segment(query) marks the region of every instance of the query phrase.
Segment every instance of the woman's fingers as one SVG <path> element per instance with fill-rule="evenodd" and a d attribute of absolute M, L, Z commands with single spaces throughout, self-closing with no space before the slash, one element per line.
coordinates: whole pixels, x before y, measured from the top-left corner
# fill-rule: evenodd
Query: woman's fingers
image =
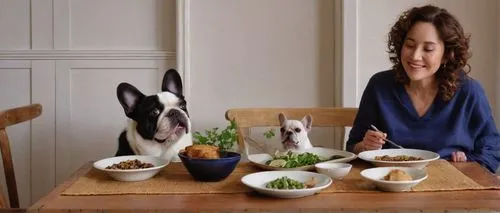
<path fill-rule="evenodd" d="M 460 151 L 456 151 L 452 153 L 452 157 L 451 157 L 453 162 L 466 162 L 467 160 L 467 158 L 464 152 Z"/>
<path fill-rule="evenodd" d="M 385 138 L 386 134 L 384 133 L 371 130 L 368 130 L 367 133 L 367 135 L 371 135 L 376 137 L 379 138 Z"/>
<path fill-rule="evenodd" d="M 366 135 L 365 136 L 369 137 L 367 138 L 374 142 L 382 145 L 386 143 L 385 142 L 383 139 L 385 138 L 386 134 L 384 133 L 377 132 L 370 130 L 368 130 Z"/>
<path fill-rule="evenodd" d="M 374 149 L 378 149 L 382 147 L 382 144 L 375 139 L 374 138 L 366 137 L 364 141 L 365 146 L 369 146 L 366 148 Z"/>
<path fill-rule="evenodd" d="M 363 139 L 363 144 L 364 148 L 370 150 L 381 149 L 384 143 L 386 142 L 383 140 L 387 135 L 388 134 L 370 130 L 368 130 L 365 134 L 364 138 Z"/>
<path fill-rule="evenodd" d="M 459 151 L 456 153 L 457 157 L 457 161 L 460 162 L 466 162 L 467 160 L 467 158 L 464 152 Z"/>
<path fill-rule="evenodd" d="M 383 147 L 375 144 L 365 143 L 365 148 L 370 150 L 381 149 L 379 148 Z"/>

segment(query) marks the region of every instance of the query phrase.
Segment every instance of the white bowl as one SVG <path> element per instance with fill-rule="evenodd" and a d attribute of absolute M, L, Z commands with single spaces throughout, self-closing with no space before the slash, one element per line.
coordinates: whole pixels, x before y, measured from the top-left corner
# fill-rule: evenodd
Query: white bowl
<path fill-rule="evenodd" d="M 330 177 L 335 180 L 341 180 L 342 178 L 348 174 L 352 167 L 352 165 L 347 163 L 324 162 L 315 164 L 316 169 L 318 173 L 324 174 Z"/>
<path fill-rule="evenodd" d="M 266 165 L 267 161 L 273 158 L 270 154 L 253 154 L 248 156 L 248 160 L 255 165 L 260 168 L 264 170 L 290 171 L 309 171 L 315 169 L 314 165 L 310 165 L 292 168 L 288 168 L 274 167 Z M 323 162 L 348 162 L 356 159 L 356 155 L 350 152 L 328 148 L 318 147 L 313 147 L 300 152 L 309 152 L 317 155 L 323 158 L 329 158 L 335 155 L 339 155 L 343 156 L 343 158 L 326 161 Z"/>
<path fill-rule="evenodd" d="M 331 185 L 332 179 L 325 175 L 311 172 L 303 171 L 267 171 L 265 172 L 260 172 L 249 174 L 243 177 L 242 177 L 241 181 L 247 186 L 262 194 L 275 197 L 284 198 L 298 198 L 313 195 L 320 192 L 323 189 Z M 313 177 L 318 181 L 315 186 L 311 188 L 299 189 L 270 189 L 265 187 L 266 184 L 274 180 L 283 176 L 287 176 L 287 177 L 301 182 L 305 182 Z"/>
<path fill-rule="evenodd" d="M 407 167 L 424 168 L 430 162 L 439 159 L 440 156 L 437 153 L 425 150 L 413 149 L 383 149 L 379 150 L 364 151 L 358 154 L 359 158 L 369 162 L 378 167 L 397 166 L 403 167 Z M 385 155 L 394 156 L 401 155 L 405 155 L 409 156 L 420 157 L 424 160 L 408 161 L 391 161 L 375 160 L 375 156 L 382 156 Z"/>
<path fill-rule="evenodd" d="M 149 179 L 155 175 L 164 167 L 169 163 L 167 160 L 157 157 L 151 156 L 147 156 L 132 155 L 128 156 L 122 156 L 114 157 L 103 159 L 98 161 L 93 164 L 94 168 L 105 172 L 109 175 L 116 180 L 123 181 L 139 181 Z M 142 169 L 130 169 L 126 170 L 118 169 L 106 169 L 106 167 L 110 166 L 117 163 L 128 160 L 133 160 L 136 159 L 144 163 L 151 163 L 154 167 Z"/>
<path fill-rule="evenodd" d="M 397 192 L 404 191 L 409 191 L 413 187 L 420 183 L 421 181 L 425 180 L 428 176 L 424 170 L 416 168 L 408 167 L 378 167 L 374 168 L 366 169 L 360 172 L 362 177 L 374 183 L 380 190 L 385 191 Z M 386 176 L 392 169 L 399 169 L 405 171 L 408 175 L 412 177 L 412 181 L 388 181 L 384 180 L 384 176 Z"/>

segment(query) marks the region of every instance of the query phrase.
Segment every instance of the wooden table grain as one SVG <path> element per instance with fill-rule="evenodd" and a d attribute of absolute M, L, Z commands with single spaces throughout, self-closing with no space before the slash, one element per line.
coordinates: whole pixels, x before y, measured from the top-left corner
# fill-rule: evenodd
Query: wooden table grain
<path fill-rule="evenodd" d="M 29 208 L 28 212 L 38 212 L 42 213 L 49 212 L 372 212 L 454 212 L 500 212 L 500 190 L 481 190 L 434 192 L 382 193 L 322 193 L 312 196 L 295 199 L 282 199 L 263 196 L 254 192 L 237 194 L 199 194 L 177 195 L 117 195 L 95 196 L 61 196 L 60 194 L 80 177 L 86 174 L 91 169 L 92 164 L 88 163 L 75 172 L 71 177 Z M 476 163 L 472 162 L 465 163 L 452 163 L 455 167 L 480 184 L 495 184 L 500 186 L 500 179 Z M 357 160 L 353 164 L 365 163 Z"/>

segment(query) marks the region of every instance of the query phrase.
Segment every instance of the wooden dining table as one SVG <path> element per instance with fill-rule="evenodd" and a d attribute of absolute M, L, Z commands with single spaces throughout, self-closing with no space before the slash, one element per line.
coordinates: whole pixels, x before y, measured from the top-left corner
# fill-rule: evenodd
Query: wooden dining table
<path fill-rule="evenodd" d="M 88 173 L 92 168 L 92 162 L 84 165 L 74 173 L 71 177 L 33 205 L 28 208 L 28 212 L 288 212 L 401 212 L 500 212 L 500 190 L 475 190 L 428 192 L 407 192 L 399 193 L 395 192 L 359 193 L 321 193 L 311 196 L 294 199 L 285 199 L 269 197 L 253 192 L 249 192 L 233 194 L 175 194 L 153 195 L 103 195 L 81 196 L 67 196 L 60 194 L 79 178 Z M 475 162 L 467 162 L 465 163 L 452 163 L 453 166 L 479 184 L 500 186 L 500 179 Z M 355 166 L 364 162 L 359 159 L 351 162 Z"/>

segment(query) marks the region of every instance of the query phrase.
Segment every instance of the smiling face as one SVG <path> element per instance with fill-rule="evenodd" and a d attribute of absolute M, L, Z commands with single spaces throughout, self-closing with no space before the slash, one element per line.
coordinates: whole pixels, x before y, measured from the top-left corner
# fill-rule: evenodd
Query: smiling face
<path fill-rule="evenodd" d="M 401 51 L 401 61 L 405 71 L 411 82 L 412 81 L 433 81 L 435 78 L 435 74 L 440 67 L 441 66 L 445 49 L 444 44 L 438 33 L 438 31 L 432 23 L 422 22 L 416 22 L 408 33 Z"/>

